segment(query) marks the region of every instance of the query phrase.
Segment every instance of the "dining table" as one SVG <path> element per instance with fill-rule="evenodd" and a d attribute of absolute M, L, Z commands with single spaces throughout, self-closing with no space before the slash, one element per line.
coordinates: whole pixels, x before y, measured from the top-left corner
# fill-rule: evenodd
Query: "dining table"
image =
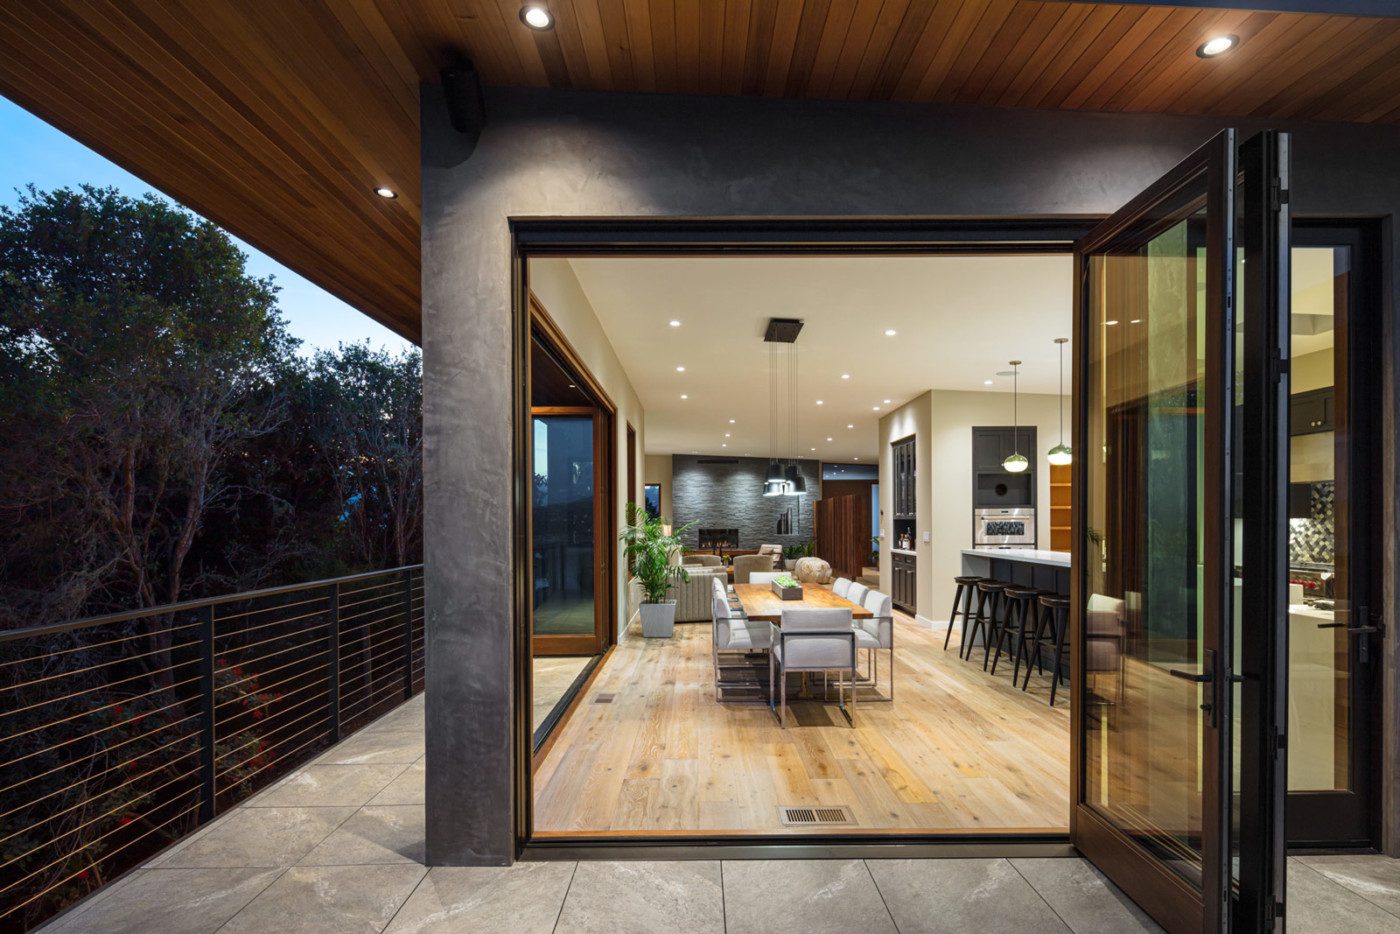
<path fill-rule="evenodd" d="M 766 621 L 780 625 L 783 611 L 789 609 L 818 609 L 847 608 L 851 610 L 853 619 L 868 619 L 874 616 L 873 612 L 865 607 L 840 597 L 823 585 L 809 582 L 803 584 L 803 595 L 801 599 L 784 599 L 777 594 L 770 583 L 756 584 L 751 583 L 734 585 L 734 591 L 747 618 L 751 620 Z"/>

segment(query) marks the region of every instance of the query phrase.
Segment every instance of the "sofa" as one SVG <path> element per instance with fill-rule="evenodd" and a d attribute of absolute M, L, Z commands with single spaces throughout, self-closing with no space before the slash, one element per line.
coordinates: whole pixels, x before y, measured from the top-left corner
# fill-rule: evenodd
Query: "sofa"
<path fill-rule="evenodd" d="M 711 597 L 715 578 L 727 587 L 728 575 L 725 567 L 707 567 L 686 565 L 689 580 L 673 584 L 668 597 L 677 601 L 675 622 L 711 622 Z M 628 590 L 629 620 L 640 605 L 642 597 L 640 584 L 634 578 L 629 581 Z"/>

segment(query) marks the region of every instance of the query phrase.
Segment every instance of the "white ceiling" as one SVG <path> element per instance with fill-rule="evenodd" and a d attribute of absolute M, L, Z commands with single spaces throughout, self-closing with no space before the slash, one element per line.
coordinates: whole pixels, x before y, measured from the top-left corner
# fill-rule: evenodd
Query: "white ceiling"
<path fill-rule="evenodd" d="M 1052 339 L 1071 336 L 1072 258 L 1055 256 L 578 258 L 569 261 L 646 410 L 646 452 L 769 455 L 768 345 L 761 339 L 770 317 L 801 318 L 805 323 L 799 341 L 800 455 L 832 461 L 869 460 L 876 452 L 879 415 L 930 389 L 1011 392 L 1012 378 L 995 376 L 1013 359 L 1022 359 L 1020 389 L 1027 392 L 1057 392 L 1059 351 Z M 1071 357 L 1065 344 L 1066 380 Z"/>

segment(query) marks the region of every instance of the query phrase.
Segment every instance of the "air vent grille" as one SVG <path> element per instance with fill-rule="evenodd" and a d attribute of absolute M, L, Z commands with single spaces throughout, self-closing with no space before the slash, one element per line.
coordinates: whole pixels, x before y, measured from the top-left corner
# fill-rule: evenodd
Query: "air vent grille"
<path fill-rule="evenodd" d="M 600 693 L 595 696 L 592 702 L 595 704 L 609 704 L 613 702 L 616 695 L 612 693 Z"/>
<path fill-rule="evenodd" d="M 786 826 L 796 826 L 851 824 L 853 819 L 850 809 L 844 806 L 818 806 L 814 807 L 796 806 L 781 806 L 779 810 L 780 822 Z"/>

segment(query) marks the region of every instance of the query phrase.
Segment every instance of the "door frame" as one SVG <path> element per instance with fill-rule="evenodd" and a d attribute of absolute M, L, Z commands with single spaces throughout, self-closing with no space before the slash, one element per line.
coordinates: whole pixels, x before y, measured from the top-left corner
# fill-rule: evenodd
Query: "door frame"
<path fill-rule="evenodd" d="M 521 354 L 521 336 L 530 334 L 528 259 L 592 256 L 645 256 L 822 255 L 1071 254 L 1074 244 L 1104 219 L 1103 215 L 1010 215 L 997 217 L 693 217 L 537 216 L 508 218 L 511 237 L 516 373 L 528 366 L 528 354 Z M 1033 836 L 1002 834 L 919 837 L 875 834 L 790 837 L 764 836 L 736 837 L 722 841 L 698 835 L 534 838 L 530 747 L 528 740 L 516 747 L 514 796 L 517 857 L 545 859 L 613 858 L 621 851 L 633 858 L 726 858 L 869 857 L 976 855 L 1067 855 L 1068 834 Z M 516 535 L 515 606 L 512 623 L 517 676 L 514 680 L 515 735 L 528 738 L 530 701 L 528 675 L 521 677 L 522 642 L 528 635 L 528 613 L 521 613 L 521 598 L 529 592 L 521 583 L 521 537 Z M 515 380 L 514 425 L 528 418 L 528 381 Z M 521 528 L 523 491 L 517 479 L 512 507 L 516 528 Z M 523 433 L 515 431 L 518 479 Z M 1071 780 L 1077 788 L 1076 751 L 1072 751 Z"/>

